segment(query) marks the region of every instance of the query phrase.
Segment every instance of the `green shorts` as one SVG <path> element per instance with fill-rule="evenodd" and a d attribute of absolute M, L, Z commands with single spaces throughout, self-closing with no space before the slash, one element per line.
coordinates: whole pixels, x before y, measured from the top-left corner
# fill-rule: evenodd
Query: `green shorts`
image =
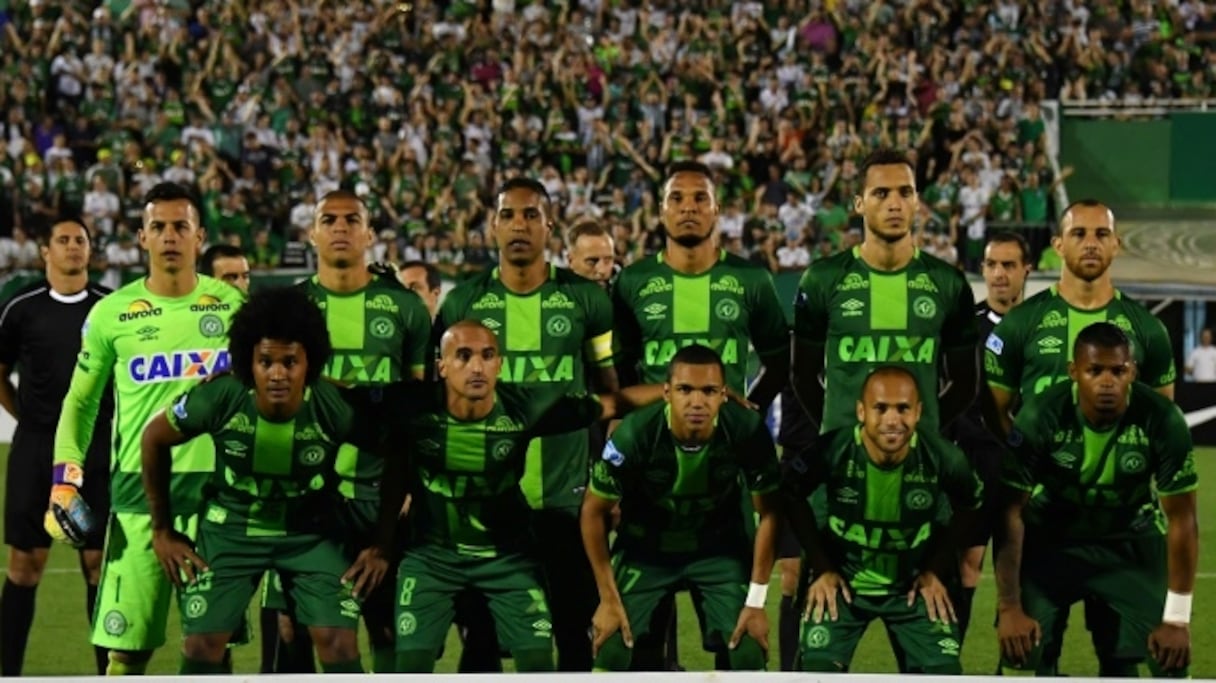
<path fill-rule="evenodd" d="M 734 556 L 726 554 L 686 554 L 666 556 L 650 553 L 644 554 L 618 548 L 613 551 L 612 561 L 617 585 L 635 642 L 649 632 L 654 611 L 664 598 L 681 590 L 689 590 L 698 614 L 703 616 L 702 623 L 703 639 L 710 642 L 727 642 L 735 627 L 744 604 L 751 571 L 750 558 L 741 553 Z M 622 635 L 618 632 L 608 639 L 598 655 L 594 666 L 598 670 L 625 670 L 629 663 L 620 659 L 624 649 Z"/>
<path fill-rule="evenodd" d="M 113 512 L 109 520 L 97 599 L 94 612 L 92 642 L 96 646 L 125 651 L 149 651 L 161 647 L 166 641 L 166 628 L 173 588 L 152 549 L 151 516 L 144 513 Z M 192 537 L 199 521 L 197 515 L 175 518 L 175 529 Z"/>
<path fill-rule="evenodd" d="M 851 605 L 838 596 L 837 602 L 838 618 L 835 622 L 827 619 L 817 624 L 806 620 L 802 625 L 799 653 L 803 671 L 834 672 L 848 671 L 854 652 L 871 621 L 877 618 L 882 620 L 890 637 L 905 653 L 905 669 L 910 673 L 945 675 L 961 675 L 960 646 L 958 629 L 949 622 L 934 622 L 929 620 L 924 600 L 920 598 L 910 607 L 905 595 L 885 596 L 853 595 Z"/>
<path fill-rule="evenodd" d="M 210 571 L 201 574 L 198 583 L 183 589 L 178 596 L 184 634 L 219 633 L 231 631 L 239 624 L 260 580 L 269 569 L 277 570 L 282 579 L 284 589 L 294 602 L 298 621 L 307 626 L 357 629 L 361 606 L 340 579 L 350 566 L 337 541 L 318 534 L 296 534 L 278 537 L 268 536 L 248 537 L 241 526 L 227 526 L 204 520 L 200 526 L 197 543 L 197 553 L 207 561 Z"/>
<path fill-rule="evenodd" d="M 500 646 L 513 652 L 532 650 L 551 651 L 553 646 L 551 617 L 537 564 L 525 555 L 513 553 L 487 558 L 469 557 L 437 545 L 423 544 L 407 549 L 398 569 L 396 611 L 396 652 L 437 651 L 444 643 L 455 613 L 455 597 L 464 590 L 473 589 L 484 593 L 494 620 Z"/>
<path fill-rule="evenodd" d="M 1062 644 L 1053 640 L 1062 636 L 1064 630 L 1058 626 L 1067 619 L 1071 606 L 1084 599 L 1093 601 L 1104 607 L 1110 617 L 1088 625 L 1097 657 L 1103 661 L 1137 663 L 1147 659 L 1147 637 L 1161 622 L 1167 588 L 1167 558 L 1165 536 L 1154 535 L 1143 538 L 1049 544 L 1028 542 L 1024 549 L 1021 570 L 1021 591 L 1023 607 L 1027 615 L 1039 622 L 1044 637 L 1022 670 L 1038 669 L 1043 651 L 1058 652 Z M 1002 667 L 1015 671 L 1019 669 L 1002 661 Z"/>

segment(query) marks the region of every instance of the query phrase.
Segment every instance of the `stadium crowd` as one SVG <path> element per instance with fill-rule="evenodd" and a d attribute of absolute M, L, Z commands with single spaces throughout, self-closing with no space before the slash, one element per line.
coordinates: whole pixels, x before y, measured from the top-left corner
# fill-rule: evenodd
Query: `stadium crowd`
<path fill-rule="evenodd" d="M 317 197 L 342 185 L 367 200 L 380 237 L 375 256 L 389 260 L 426 259 L 453 275 L 493 263 L 484 234 L 490 192 L 512 173 L 525 173 L 544 182 L 567 224 L 589 214 L 609 223 L 622 265 L 661 247 L 655 187 L 666 164 L 695 157 L 715 169 L 724 210 L 720 226 L 727 248 L 774 270 L 795 270 L 860 240 L 859 223 L 850 217 L 862 150 L 886 143 L 912 152 L 925 202 L 919 221 L 924 248 L 976 271 L 986 223 L 1045 225 L 1057 210 L 1050 189 L 1070 172 L 1055 175 L 1046 155 L 1040 100 L 1059 97 L 1106 100 L 1212 96 L 1216 74 L 1216 18 L 1207 2 L 1016 1 L 946 3 L 940 0 L 787 2 L 564 1 L 352 2 L 128 0 L 53 2 L 22 0 L 0 9 L 5 85 L 1 88 L 0 223 L 3 268 L 20 268 L 37 259 L 31 236 L 56 215 L 79 213 L 110 245 L 97 254 L 117 273 L 140 259 L 131 238 L 143 193 L 161 179 L 195 185 L 204 198 L 204 225 L 224 240 L 243 247 L 255 269 L 308 265 L 313 257 L 303 236 Z M 556 238 L 550 255 L 560 264 L 563 248 Z"/>

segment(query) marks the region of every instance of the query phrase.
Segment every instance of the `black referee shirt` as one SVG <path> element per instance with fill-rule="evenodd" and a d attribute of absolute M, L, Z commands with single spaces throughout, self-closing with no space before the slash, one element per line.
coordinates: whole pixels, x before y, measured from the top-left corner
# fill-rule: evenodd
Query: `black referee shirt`
<path fill-rule="evenodd" d="M 81 292 L 66 296 L 53 292 L 47 280 L 40 280 L 18 291 L 4 306 L 0 314 L 0 363 L 18 371 L 20 378 L 17 393 L 17 407 L 21 417 L 19 424 L 23 429 L 54 432 L 81 346 L 82 328 L 87 315 L 94 304 L 112 290 L 91 283 Z M 105 391 L 97 426 L 108 425 L 113 411 L 113 391 Z"/>
<path fill-rule="evenodd" d="M 959 418 L 956 432 L 959 439 L 977 441 L 996 440 L 985 427 L 981 406 L 981 398 L 977 395 L 976 399 L 965 413 Z M 978 303 L 975 310 L 979 332 L 979 353 L 983 359 L 983 348 L 989 335 L 1004 316 L 990 308 L 989 303 L 985 300 Z M 986 373 L 981 365 L 979 392 L 988 392 Z"/>

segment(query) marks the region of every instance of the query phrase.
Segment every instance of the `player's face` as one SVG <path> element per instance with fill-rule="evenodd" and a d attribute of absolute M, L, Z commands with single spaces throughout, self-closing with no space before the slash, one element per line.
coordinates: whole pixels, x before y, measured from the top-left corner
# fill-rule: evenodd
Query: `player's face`
<path fill-rule="evenodd" d="M 292 415 L 298 410 L 303 398 L 308 368 L 308 359 L 304 348 L 300 343 L 278 340 L 262 339 L 255 348 L 253 360 L 253 376 L 259 411 L 270 417 L 284 417 Z"/>
<path fill-rule="evenodd" d="M 415 266 L 398 271 L 398 279 L 405 287 L 417 293 L 424 301 L 433 319 L 437 310 L 440 289 L 431 289 L 427 281 L 427 273 L 425 268 Z"/>
<path fill-rule="evenodd" d="M 342 269 L 356 267 L 364 262 L 364 254 L 374 239 L 373 232 L 370 227 L 366 208 L 360 200 L 346 197 L 331 197 L 320 202 L 316 207 L 310 237 L 318 253 L 318 258 L 328 266 Z"/>
<path fill-rule="evenodd" d="M 614 263 L 614 249 L 611 237 L 604 235 L 582 235 L 575 241 L 570 250 L 569 258 L 570 268 L 581 276 L 606 286 L 612 275 Z"/>
<path fill-rule="evenodd" d="M 1030 269 L 1030 264 L 1023 262 L 1021 249 L 1017 243 L 1005 242 L 993 242 L 986 245 L 982 269 L 982 274 L 988 289 L 989 296 L 999 301 L 1012 302 L 1020 296 Z"/>
<path fill-rule="evenodd" d="M 864 390 L 862 400 L 856 404 L 857 419 L 862 423 L 864 439 L 887 457 L 897 457 L 908 445 L 920 418 L 922 407 L 915 382 L 909 377 L 899 374 L 881 374 L 871 378 Z"/>
<path fill-rule="evenodd" d="M 48 245 L 41 249 L 42 257 L 48 267 L 64 275 L 78 275 L 87 271 L 91 250 L 88 234 L 83 227 L 73 222 L 56 223 L 52 228 Z"/>
<path fill-rule="evenodd" d="M 1123 347 L 1108 349 L 1086 344 L 1078 347 L 1073 361 L 1069 362 L 1069 375 L 1077 386 L 1079 404 L 1083 414 L 1092 421 L 1108 422 L 1118 418 L 1127 409 L 1129 388 L 1136 375 L 1136 368 L 1128 349 Z"/>
<path fill-rule="evenodd" d="M 724 378 L 720 368 L 713 364 L 698 364 L 678 363 L 673 367 L 671 379 L 665 385 L 665 398 L 671 407 L 673 426 L 698 440 L 707 439 L 712 431 L 715 420 L 726 397 Z"/>
<path fill-rule="evenodd" d="M 213 262 L 212 267 L 213 277 L 228 283 L 248 294 L 250 280 L 250 268 L 246 257 L 218 257 Z"/>
<path fill-rule="evenodd" d="M 1075 206 L 1062 218 L 1060 235 L 1053 238 L 1053 244 L 1068 271 L 1081 280 L 1092 282 L 1106 273 L 1120 248 L 1121 242 L 1115 231 L 1113 213 L 1104 206 Z"/>
<path fill-rule="evenodd" d="M 698 246 L 713 236 L 719 213 L 719 209 L 712 182 L 702 174 L 693 172 L 679 172 L 670 178 L 664 187 L 661 208 L 662 221 L 668 237 L 682 246 L 690 248 Z"/>
<path fill-rule="evenodd" d="M 445 381 L 448 391 L 469 400 L 483 399 L 493 394 L 502 361 L 498 353 L 497 339 L 493 332 L 482 327 L 456 326 L 445 332 L 441 344 L 442 353 L 439 362 L 439 374 Z"/>
<path fill-rule="evenodd" d="M 913 170 L 905 164 L 888 164 L 871 166 L 864 179 L 864 194 L 854 200 L 855 210 L 863 215 L 867 234 L 886 242 L 897 242 L 908 237 L 911 233 L 912 222 L 918 206 L 918 198 Z"/>
<path fill-rule="evenodd" d="M 193 271 L 204 236 L 197 212 L 189 200 L 158 201 L 147 204 L 144 211 L 143 224 L 139 234 L 140 247 L 148 253 L 150 270 L 173 274 L 184 271 Z"/>
<path fill-rule="evenodd" d="M 551 227 L 543 196 L 528 188 L 515 188 L 499 194 L 496 209 L 491 222 L 491 230 L 498 246 L 501 257 L 509 264 L 520 267 L 531 265 L 542 259 Z"/>

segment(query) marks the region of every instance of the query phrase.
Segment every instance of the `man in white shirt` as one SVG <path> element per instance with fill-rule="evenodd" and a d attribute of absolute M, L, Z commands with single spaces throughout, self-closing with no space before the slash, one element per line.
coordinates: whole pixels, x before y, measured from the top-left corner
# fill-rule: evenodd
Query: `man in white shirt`
<path fill-rule="evenodd" d="M 1186 373 L 1191 376 L 1191 382 L 1202 383 L 1216 383 L 1216 348 L 1212 342 L 1212 331 L 1209 327 L 1201 331 L 1199 345 L 1193 349 L 1187 359 L 1186 366 Z"/>

